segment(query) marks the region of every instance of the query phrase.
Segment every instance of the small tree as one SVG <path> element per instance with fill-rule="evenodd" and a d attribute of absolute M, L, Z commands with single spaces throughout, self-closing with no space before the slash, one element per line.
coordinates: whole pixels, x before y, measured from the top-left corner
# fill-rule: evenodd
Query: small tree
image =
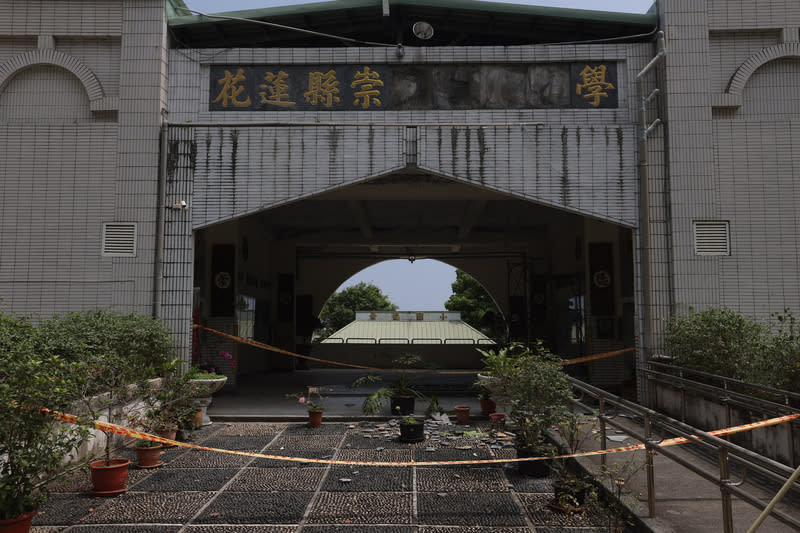
<path fill-rule="evenodd" d="M 558 357 L 547 350 L 539 340 L 530 348 L 517 343 L 497 350 L 486 351 L 478 350 L 483 356 L 485 368 L 491 377 L 486 384 L 496 401 L 510 408 L 509 416 L 516 426 L 516 443 L 518 448 L 536 449 L 544 445 L 544 431 L 559 423 L 565 418 L 572 395 L 570 381 L 560 365 Z"/>
<path fill-rule="evenodd" d="M 325 338 L 355 320 L 355 314 L 357 310 L 396 310 L 397 306 L 388 299 L 376 285 L 361 282 L 335 293 L 331 296 L 324 306 L 320 314 L 320 320 L 321 324 L 320 337 Z"/>

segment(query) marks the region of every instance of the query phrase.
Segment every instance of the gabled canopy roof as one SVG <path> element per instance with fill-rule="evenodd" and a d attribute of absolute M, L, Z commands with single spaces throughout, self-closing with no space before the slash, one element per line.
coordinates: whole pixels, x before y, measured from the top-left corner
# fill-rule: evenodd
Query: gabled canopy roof
<path fill-rule="evenodd" d="M 241 19 L 259 20 L 364 41 L 411 46 L 463 46 L 518 45 L 611 39 L 636 41 L 655 30 L 658 20 L 655 14 L 634 14 L 581 10 L 466 0 L 388 0 L 389 14 L 384 16 L 384 0 L 337 0 L 307 4 L 223 13 L 218 14 Z M 237 20 L 216 19 L 199 15 L 170 17 L 169 24 L 176 46 L 191 48 L 226 47 L 320 47 L 353 46 L 350 42 Z M 434 29 L 433 36 L 427 40 L 416 38 L 411 27 L 418 21 L 428 22 Z M 170 0 L 172 10 L 179 12 L 181 0 Z"/>

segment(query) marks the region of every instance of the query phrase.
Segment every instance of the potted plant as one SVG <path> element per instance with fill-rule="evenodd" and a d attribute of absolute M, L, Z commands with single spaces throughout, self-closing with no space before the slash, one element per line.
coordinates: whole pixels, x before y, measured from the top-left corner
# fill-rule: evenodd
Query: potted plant
<path fill-rule="evenodd" d="M 176 440 L 178 428 L 189 426 L 193 417 L 197 410 L 192 399 L 197 393 L 195 385 L 189 380 L 188 375 L 181 375 L 180 370 L 182 363 L 181 359 L 176 359 L 165 365 L 161 376 L 157 383 L 153 384 L 147 381 L 143 382 L 140 386 L 142 401 L 145 406 L 145 415 L 149 421 L 148 426 L 150 432 L 171 440 Z M 175 447 L 171 444 L 162 444 L 163 448 Z"/>
<path fill-rule="evenodd" d="M 484 416 L 488 416 L 496 412 L 496 403 L 491 397 L 491 392 L 482 381 L 479 381 L 475 383 L 478 388 L 478 397 L 481 409 L 481 414 Z"/>
<path fill-rule="evenodd" d="M 306 407 L 308 414 L 308 423 L 309 427 L 318 427 L 322 424 L 323 413 L 325 409 L 324 402 L 327 398 L 322 396 L 321 389 L 315 386 L 308 386 L 306 394 L 287 394 L 286 398 L 297 398 L 298 402 Z"/>
<path fill-rule="evenodd" d="M 480 351 L 483 355 L 485 370 L 491 378 L 485 382 L 496 401 L 509 409 L 508 417 L 515 425 L 515 444 L 519 458 L 550 456 L 554 453 L 553 446 L 546 441 L 545 431 L 564 417 L 571 397 L 571 386 L 559 363 L 559 359 L 542 345 L 542 341 L 537 341 L 530 348 L 517 342 L 496 351 Z M 544 460 L 518 462 L 520 471 L 527 475 L 543 477 L 549 473 L 549 466 Z"/>
<path fill-rule="evenodd" d="M 366 397 L 362 405 L 362 411 L 366 414 L 379 414 L 387 401 L 390 406 L 390 412 L 402 415 L 414 413 L 415 399 L 423 399 L 424 395 L 416 389 L 406 369 L 420 365 L 424 360 L 417 354 L 407 353 L 391 359 L 396 366 L 400 367 L 398 378 L 394 381 L 382 386 Z M 358 378 L 351 384 L 352 388 L 383 383 L 383 378 L 375 374 L 367 374 Z"/>
<path fill-rule="evenodd" d="M 420 442 L 425 439 L 424 432 L 424 423 L 418 420 L 412 415 L 408 415 L 401 418 L 399 425 L 400 427 L 400 431 L 399 440 L 403 442 Z"/>
<path fill-rule="evenodd" d="M 172 358 L 173 340 L 163 323 L 153 318 L 133 313 L 127 314 L 99 309 L 56 317 L 42 325 L 47 334 L 47 346 L 71 365 L 71 372 L 81 377 L 84 416 L 89 418 L 86 423 L 102 418 L 114 422 L 124 419 L 127 404 L 140 393 L 137 383 L 157 377 Z M 93 494 L 100 496 L 114 496 L 127 490 L 126 483 L 129 460 L 121 457 L 112 458 L 111 453 L 114 443 L 111 432 L 103 431 L 105 438 L 103 459 L 91 462 Z"/>
<path fill-rule="evenodd" d="M 212 395 L 223 387 L 227 381 L 227 376 L 218 373 L 210 359 L 207 359 L 198 366 L 191 367 L 187 373 L 187 377 L 194 388 L 194 395 L 196 407 L 200 410 L 202 419 L 201 425 L 206 426 L 212 423 L 207 413 L 207 409 L 210 405 L 212 401 Z M 235 363 L 232 354 L 224 350 L 220 350 L 219 355 L 231 368 L 235 368 Z"/>
<path fill-rule="evenodd" d="M 555 496 L 552 507 L 556 509 L 569 514 L 582 511 L 586 502 L 587 496 L 591 490 L 592 486 L 591 482 L 583 476 L 571 460 L 567 459 L 562 459 L 558 461 L 560 478 L 553 482 Z M 595 425 L 586 420 L 582 415 L 567 411 L 562 419 L 554 426 L 559 439 L 559 443 L 564 452 L 569 455 L 574 455 L 580 451 L 584 442 L 593 435 L 591 430 Z"/>
<path fill-rule="evenodd" d="M 48 497 L 48 483 L 64 472 L 75 449 L 89 434 L 85 427 L 57 422 L 43 413 L 41 408 L 45 406 L 54 410 L 67 411 L 81 391 L 76 375 L 72 373 L 68 363 L 48 352 L 40 338 L 40 331 L 27 320 L 0 312 L 0 399 L 0 464 L 0 531 L 4 527 L 15 527 L 17 531 L 27 531 L 38 507 Z"/>

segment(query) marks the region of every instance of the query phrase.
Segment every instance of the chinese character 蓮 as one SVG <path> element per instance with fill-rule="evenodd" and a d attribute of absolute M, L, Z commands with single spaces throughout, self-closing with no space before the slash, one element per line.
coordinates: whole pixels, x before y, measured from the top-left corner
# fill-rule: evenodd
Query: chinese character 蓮
<path fill-rule="evenodd" d="M 606 72 L 607 68 L 604 64 L 593 67 L 587 65 L 580 73 L 583 83 L 576 84 L 576 93 L 586 99 L 590 99 L 589 106 L 598 107 L 600 102 L 600 98 L 609 96 L 606 90 L 611 89 L 615 89 L 614 85 L 606 81 Z M 583 94 L 583 89 L 586 89 L 586 94 Z"/>
<path fill-rule="evenodd" d="M 225 70 L 225 76 L 217 80 L 218 84 L 223 86 L 218 96 L 213 101 L 213 103 L 221 102 L 222 107 L 228 107 L 229 102 L 236 107 L 248 107 L 251 103 L 249 95 L 244 101 L 239 99 L 241 93 L 245 90 L 244 86 L 237 85 L 246 79 L 244 74 L 243 69 L 239 68 L 234 76 L 230 71 Z"/>
<path fill-rule="evenodd" d="M 308 83 L 308 91 L 304 93 L 305 100 L 314 106 L 320 103 L 326 107 L 330 107 L 335 103 L 340 102 L 339 91 L 339 82 L 336 78 L 336 73 L 333 69 L 324 73 L 317 71 L 309 72 Z"/>
<path fill-rule="evenodd" d="M 360 105 L 364 109 L 368 109 L 373 103 L 377 106 L 381 106 L 380 95 L 380 90 L 376 87 L 382 87 L 384 84 L 380 77 L 379 73 L 371 70 L 368 66 L 365 66 L 363 71 L 356 71 L 351 87 L 355 89 L 354 94 L 355 98 L 353 105 Z"/>
<path fill-rule="evenodd" d="M 258 88 L 265 89 L 259 93 L 261 98 L 260 102 L 281 107 L 289 107 L 295 105 L 295 102 L 288 100 L 289 96 L 288 92 L 289 86 L 286 82 L 288 75 L 285 71 L 278 71 L 278 73 L 266 72 L 264 78 L 267 83 L 260 84 Z"/>

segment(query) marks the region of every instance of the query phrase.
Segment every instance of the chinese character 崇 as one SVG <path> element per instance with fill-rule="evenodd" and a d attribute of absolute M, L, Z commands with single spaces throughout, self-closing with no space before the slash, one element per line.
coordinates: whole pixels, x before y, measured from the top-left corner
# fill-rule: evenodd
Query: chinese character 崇
<path fill-rule="evenodd" d="M 308 87 L 308 91 L 304 93 L 306 101 L 313 105 L 320 103 L 326 107 L 330 107 L 335 103 L 340 102 L 339 91 L 339 82 L 336 78 L 336 73 L 333 69 L 324 73 L 317 71 L 309 72 Z"/>
<path fill-rule="evenodd" d="M 355 89 L 354 94 L 355 98 L 353 105 L 359 105 L 366 110 L 373 103 L 377 106 L 381 106 L 380 95 L 380 90 L 376 87 L 382 87 L 384 84 L 378 72 L 371 71 L 369 67 L 365 66 L 363 71 L 356 71 L 351 87 Z"/>
<path fill-rule="evenodd" d="M 609 96 L 606 90 L 611 89 L 615 89 L 614 85 L 606 81 L 606 72 L 607 68 L 604 64 L 593 67 L 586 65 L 584 69 L 580 72 L 583 82 L 576 85 L 576 93 L 586 99 L 590 99 L 589 104 L 594 107 L 598 107 L 600 102 L 600 98 Z M 586 94 L 583 93 L 583 89 L 586 89 Z"/>
<path fill-rule="evenodd" d="M 251 103 L 249 95 L 245 100 L 240 100 L 239 97 L 246 87 L 237 85 L 246 79 L 244 74 L 243 69 L 239 68 L 234 76 L 230 71 L 225 70 L 225 76 L 218 80 L 218 84 L 223 85 L 219 94 L 213 102 L 221 102 L 222 107 L 228 107 L 229 102 L 236 107 L 248 107 Z"/>
<path fill-rule="evenodd" d="M 278 71 L 278 73 L 266 72 L 264 78 L 267 83 L 260 84 L 259 88 L 266 90 L 259 92 L 261 98 L 260 102 L 281 107 L 289 107 L 295 105 L 295 102 L 288 100 L 289 96 L 288 92 L 289 86 L 286 82 L 288 75 L 285 71 Z"/>

